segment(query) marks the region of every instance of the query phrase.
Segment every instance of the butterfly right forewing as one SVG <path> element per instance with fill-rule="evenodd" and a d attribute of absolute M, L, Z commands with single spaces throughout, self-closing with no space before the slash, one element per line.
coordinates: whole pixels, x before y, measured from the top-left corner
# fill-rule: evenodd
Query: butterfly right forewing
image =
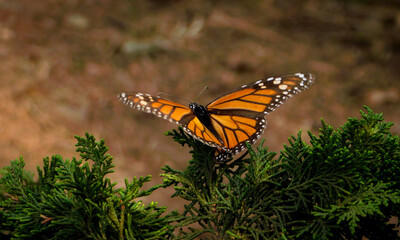
<path fill-rule="evenodd" d="M 287 100 L 289 98 L 307 88 L 313 83 L 315 78 L 313 74 L 299 73 L 287 75 L 276 77 L 271 77 L 248 84 L 244 85 L 240 88 L 213 101 L 206 106 L 208 111 L 213 112 L 218 112 L 222 114 L 225 112 L 229 115 L 242 115 L 246 116 L 248 111 L 262 113 L 265 115 L 274 110 Z"/>

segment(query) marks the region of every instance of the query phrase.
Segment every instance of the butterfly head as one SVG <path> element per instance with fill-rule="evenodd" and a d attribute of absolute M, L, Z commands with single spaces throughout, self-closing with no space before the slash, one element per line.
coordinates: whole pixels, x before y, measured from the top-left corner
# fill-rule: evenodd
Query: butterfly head
<path fill-rule="evenodd" d="M 194 102 L 191 102 L 189 105 L 189 107 L 193 112 L 196 107 L 197 105 L 198 107 L 198 104 Z"/>
<path fill-rule="evenodd" d="M 189 104 L 189 108 L 194 112 L 196 116 L 203 116 L 201 115 L 205 116 L 208 116 L 208 112 L 205 106 L 199 104 L 195 102 L 193 102 Z"/>
<path fill-rule="evenodd" d="M 195 102 L 191 102 L 189 105 L 189 108 L 194 112 L 204 111 L 206 110 L 205 107 Z"/>

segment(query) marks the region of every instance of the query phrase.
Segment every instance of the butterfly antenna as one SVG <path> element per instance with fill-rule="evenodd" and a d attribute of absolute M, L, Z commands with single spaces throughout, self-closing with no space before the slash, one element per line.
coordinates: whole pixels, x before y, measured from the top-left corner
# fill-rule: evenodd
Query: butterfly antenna
<path fill-rule="evenodd" d="M 195 100 L 196 103 L 198 99 L 204 91 L 208 89 L 208 86 L 205 86 L 202 90 L 198 95 Z"/>
<path fill-rule="evenodd" d="M 168 97 L 181 99 L 190 103 L 192 102 L 182 97 L 176 96 L 162 92 L 158 92 L 156 96 L 159 97 L 161 97 L 161 95 L 167 96 Z M 169 100 L 171 99 L 165 98 Z"/>

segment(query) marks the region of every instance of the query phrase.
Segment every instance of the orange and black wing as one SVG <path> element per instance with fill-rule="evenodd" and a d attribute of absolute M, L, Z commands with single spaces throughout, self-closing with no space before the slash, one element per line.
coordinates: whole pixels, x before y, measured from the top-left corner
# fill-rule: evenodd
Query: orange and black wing
<path fill-rule="evenodd" d="M 120 101 L 131 108 L 154 114 L 159 117 L 165 119 L 182 126 L 184 130 L 198 140 L 204 143 L 213 147 L 219 147 L 223 144 L 217 137 L 212 134 L 210 130 L 205 127 L 195 115 L 190 108 L 178 103 L 159 97 L 141 93 L 121 93 L 119 96 Z"/>
<path fill-rule="evenodd" d="M 221 151 L 217 158 L 218 161 L 223 161 L 231 155 L 236 154 L 244 149 L 246 142 L 254 143 L 260 137 L 267 125 L 265 117 L 269 112 L 273 111 L 289 98 L 307 88 L 314 82 L 314 74 L 309 74 L 298 73 L 296 74 L 276 77 L 272 77 L 254 82 L 243 86 L 241 88 L 215 100 L 210 103 L 206 107 L 210 115 L 212 125 L 222 140 L 225 151 Z"/>

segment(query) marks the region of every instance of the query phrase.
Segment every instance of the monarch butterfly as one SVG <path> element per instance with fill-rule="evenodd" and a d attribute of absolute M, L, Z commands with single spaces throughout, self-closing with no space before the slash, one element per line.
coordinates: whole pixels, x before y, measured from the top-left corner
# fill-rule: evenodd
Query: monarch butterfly
<path fill-rule="evenodd" d="M 203 106 L 195 102 L 190 103 L 188 107 L 178 103 L 156 96 L 140 93 L 122 93 L 118 96 L 120 101 L 130 107 L 150 113 L 182 126 L 184 130 L 198 140 L 208 145 L 217 148 L 216 161 L 221 163 L 225 161 L 241 151 L 245 148 L 246 142 L 254 143 L 261 135 L 266 127 L 267 123 L 264 117 L 270 112 L 274 110 L 289 98 L 307 88 L 313 83 L 315 78 L 313 74 L 307 73 L 297 73 L 295 74 L 275 77 L 271 77 L 248 84 L 244 85 L 240 88 L 219 98 L 216 99 L 207 105 Z"/>

